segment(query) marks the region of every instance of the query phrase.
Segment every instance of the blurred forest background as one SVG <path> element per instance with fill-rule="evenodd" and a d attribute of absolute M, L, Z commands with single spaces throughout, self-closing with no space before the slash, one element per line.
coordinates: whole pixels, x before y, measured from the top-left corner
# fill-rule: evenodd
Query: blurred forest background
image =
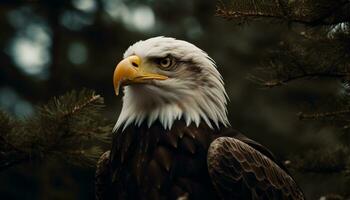
<path fill-rule="evenodd" d="M 26 128 L 21 128 L 12 140 L 21 140 L 23 134 L 29 130 L 46 132 L 35 126 L 29 126 L 32 117 L 36 116 L 34 122 L 44 122 L 50 125 L 54 124 L 56 111 L 66 116 L 90 104 L 83 102 L 94 102 L 106 119 L 96 125 L 92 122 L 98 115 L 87 111 L 82 114 L 93 116 L 73 128 L 79 129 L 88 122 L 92 124 L 83 131 L 109 134 L 109 125 L 116 121 L 121 105 L 121 97 L 115 97 L 112 82 L 112 75 L 115 66 L 128 46 L 137 41 L 160 35 L 169 36 L 189 41 L 207 52 L 217 63 L 225 81 L 230 101 L 228 106 L 231 123 L 237 129 L 271 149 L 277 157 L 286 163 L 309 199 L 318 199 L 332 196 L 336 199 L 349 197 L 349 148 L 350 144 L 349 129 L 349 90 L 348 75 L 350 47 L 349 34 L 349 1 L 305 1 L 299 5 L 293 1 L 261 1 L 261 6 L 249 1 L 176 0 L 2 0 L 0 6 L 0 108 L 15 120 L 27 120 Z M 0 167 L 0 199 L 94 199 L 94 167 L 70 164 L 64 154 L 52 159 L 42 159 L 38 162 L 30 160 L 10 167 Z M 35 114 L 38 105 L 46 104 L 53 96 L 62 95 L 73 89 L 79 91 L 83 88 L 93 89 L 104 98 L 106 107 L 101 108 L 102 103 L 100 97 L 90 92 L 80 94 L 74 99 L 75 92 L 68 94 L 62 101 L 78 102 L 78 108 L 62 108 L 59 98 L 48 106 L 39 109 L 39 117 Z M 315 11 L 308 13 L 314 5 L 320 6 L 327 15 L 321 15 Z M 101 141 L 103 150 L 109 149 L 106 135 Z M 47 149 L 43 148 L 37 154 L 44 154 Z M 43 120 L 42 116 L 51 116 L 50 120 Z M 43 144 L 47 139 L 32 144 Z M 94 125 L 104 127 L 95 130 Z M 80 96 L 86 100 L 79 103 Z M 7 131 L 1 126 L 1 132 Z"/>

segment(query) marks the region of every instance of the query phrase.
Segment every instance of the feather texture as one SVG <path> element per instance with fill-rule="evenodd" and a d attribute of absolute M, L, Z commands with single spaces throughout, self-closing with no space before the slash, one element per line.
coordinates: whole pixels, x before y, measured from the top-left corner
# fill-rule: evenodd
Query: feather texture
<path fill-rule="evenodd" d="M 258 143 L 251 140 L 233 129 L 222 126 L 218 129 L 212 129 L 205 122 L 200 123 L 198 127 L 193 123 L 187 126 L 185 120 L 176 120 L 171 130 L 165 128 L 158 120 L 150 127 L 144 122 L 140 126 L 132 125 L 128 126 L 124 131 L 120 130 L 114 135 L 110 159 L 109 170 L 112 178 L 106 179 L 107 183 L 112 183 L 108 190 L 97 188 L 99 199 L 103 199 L 107 196 L 113 199 L 138 199 L 142 200 L 151 199 L 186 199 L 203 200 L 208 199 L 212 200 L 221 199 L 256 199 L 262 197 L 266 199 L 304 199 L 298 187 L 283 166 L 277 162 L 269 150 Z M 103 186 L 101 179 L 98 187 Z M 235 196 L 236 192 L 242 196 Z"/>
<path fill-rule="evenodd" d="M 141 57 L 142 61 L 142 65 L 148 69 L 152 69 L 152 72 L 162 74 L 171 78 L 166 80 L 158 81 L 154 80 L 152 84 L 143 84 L 124 86 L 123 106 L 117 122 L 113 130 L 115 131 L 120 128 L 124 129 L 128 126 L 133 125 L 141 126 L 139 125 L 146 120 L 149 127 L 157 120 L 162 124 L 165 129 L 170 129 L 175 121 L 184 118 L 188 125 L 194 122 L 198 127 L 202 120 L 211 128 L 218 128 L 220 123 L 228 127 L 229 124 L 226 106 L 228 97 L 225 90 L 222 77 L 218 71 L 215 62 L 203 51 L 194 45 L 185 41 L 164 37 L 156 37 L 147 40 L 138 42 L 131 46 L 124 54 L 124 58 L 133 55 Z M 166 71 L 153 66 L 150 60 L 155 57 L 163 57 L 169 55 L 176 58 L 176 68 Z"/>
<path fill-rule="evenodd" d="M 212 142 L 208 151 L 208 170 L 214 185 L 222 198 L 223 199 L 291 199 L 295 200 L 304 199 L 303 194 L 294 181 L 291 176 L 276 163 L 262 153 L 240 140 L 228 137 L 220 137 Z"/>
<path fill-rule="evenodd" d="M 160 74 L 170 78 L 159 81 L 153 80 L 149 83 L 124 86 L 123 106 L 114 130 L 112 149 L 109 157 L 105 155 L 101 157 L 96 175 L 96 194 L 98 199 L 148 200 L 167 199 L 182 200 L 189 199 L 193 200 L 242 199 L 303 199 L 303 195 L 283 165 L 278 163 L 270 151 L 258 143 L 231 129 L 227 116 L 227 96 L 222 78 L 216 67 L 215 62 L 203 51 L 194 45 L 184 41 L 163 37 L 157 37 L 135 43 L 125 52 L 124 57 L 136 55 L 142 60 L 140 66 L 148 72 Z M 153 58 L 162 59 L 170 57 L 175 59 L 174 65 L 168 71 L 156 66 Z"/>

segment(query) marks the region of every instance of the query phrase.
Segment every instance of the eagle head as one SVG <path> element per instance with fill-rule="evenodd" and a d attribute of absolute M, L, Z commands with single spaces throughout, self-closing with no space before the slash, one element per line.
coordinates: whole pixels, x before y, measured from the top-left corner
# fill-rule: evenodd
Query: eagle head
<path fill-rule="evenodd" d="M 187 125 L 195 123 L 198 127 L 202 120 L 211 128 L 220 126 L 220 124 L 225 126 L 229 125 L 226 106 L 227 102 L 227 96 L 222 78 L 216 67 L 215 63 L 205 52 L 194 45 L 185 41 L 167 37 L 157 37 L 146 40 L 137 42 L 128 48 L 124 54 L 124 58 L 115 68 L 113 79 L 116 94 L 118 95 L 122 86 L 124 89 L 123 106 L 118 120 L 114 128 L 114 131 L 121 127 L 125 128 L 131 124 L 140 125 L 145 122 L 150 126 L 158 119 L 165 129 L 170 129 L 175 120 L 184 119 Z"/>

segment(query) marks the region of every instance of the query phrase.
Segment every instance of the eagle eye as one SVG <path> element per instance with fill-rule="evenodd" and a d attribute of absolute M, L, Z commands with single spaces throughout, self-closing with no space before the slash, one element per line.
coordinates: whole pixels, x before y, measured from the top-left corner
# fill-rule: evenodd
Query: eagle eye
<path fill-rule="evenodd" d="M 172 58 L 168 57 L 164 57 L 166 58 L 162 58 L 159 62 L 159 65 L 163 68 L 170 68 L 168 67 L 172 66 L 173 62 Z"/>

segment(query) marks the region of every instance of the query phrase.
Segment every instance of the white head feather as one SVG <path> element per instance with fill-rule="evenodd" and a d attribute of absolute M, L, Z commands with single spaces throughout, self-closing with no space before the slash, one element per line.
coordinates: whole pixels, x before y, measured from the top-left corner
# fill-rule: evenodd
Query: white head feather
<path fill-rule="evenodd" d="M 155 57 L 162 58 L 170 55 L 175 58 L 176 66 L 170 70 L 163 70 L 154 66 L 152 71 L 170 77 L 166 80 L 153 81 L 152 84 L 141 84 L 125 86 L 124 89 L 123 106 L 117 122 L 114 128 L 114 132 L 122 126 L 124 129 L 131 124 L 141 125 L 144 122 L 150 126 L 158 119 L 166 130 L 171 128 L 175 120 L 184 119 L 187 125 L 194 123 L 198 126 L 202 119 L 209 127 L 213 128 L 213 124 L 218 127 L 220 123 L 225 126 L 229 125 L 226 106 L 227 102 L 227 96 L 221 74 L 217 70 L 214 61 L 203 51 L 194 45 L 185 41 L 175 39 L 166 37 L 156 37 L 144 41 L 140 41 L 129 47 L 125 53 L 124 58 L 132 55 L 136 55 L 140 57 L 143 65 L 151 65 L 150 59 Z"/>

